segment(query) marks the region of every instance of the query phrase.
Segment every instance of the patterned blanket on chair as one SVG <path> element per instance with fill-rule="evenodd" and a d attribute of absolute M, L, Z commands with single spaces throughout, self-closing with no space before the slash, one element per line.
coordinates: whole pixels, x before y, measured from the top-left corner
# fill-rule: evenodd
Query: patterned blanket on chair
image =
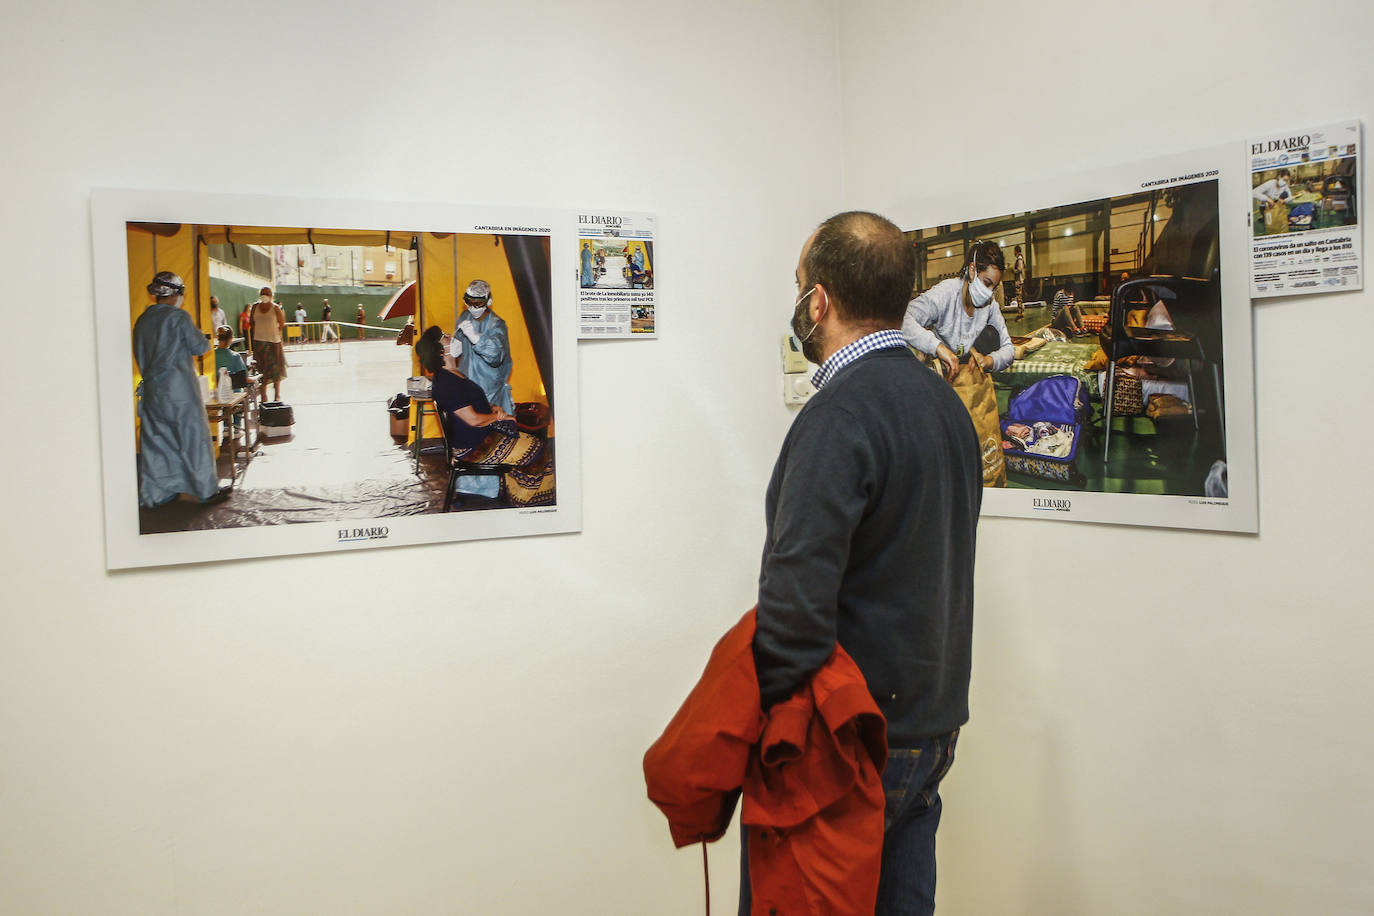
<path fill-rule="evenodd" d="M 501 421 L 492 425 L 492 432 L 477 446 L 467 450 L 453 449 L 453 457 L 468 463 L 487 467 L 514 466 L 503 477 L 504 488 L 512 504 L 519 507 L 553 505 L 556 494 L 552 442 L 518 429 L 513 421 Z"/>

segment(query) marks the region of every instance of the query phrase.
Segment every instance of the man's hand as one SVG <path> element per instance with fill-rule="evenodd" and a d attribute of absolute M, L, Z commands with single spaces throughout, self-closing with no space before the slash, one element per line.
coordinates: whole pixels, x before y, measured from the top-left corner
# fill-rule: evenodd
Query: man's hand
<path fill-rule="evenodd" d="M 458 329 L 473 345 L 478 342 L 480 335 L 470 319 L 465 319 L 458 325 Z"/>
<path fill-rule="evenodd" d="M 944 373 L 948 381 L 953 381 L 959 373 L 960 367 L 958 359 L 951 349 L 946 345 L 942 343 L 937 346 L 936 356 L 944 365 Z"/>
<path fill-rule="evenodd" d="M 970 355 L 971 360 L 977 364 L 979 368 L 986 372 L 991 370 L 993 361 L 990 356 L 973 351 Z"/>

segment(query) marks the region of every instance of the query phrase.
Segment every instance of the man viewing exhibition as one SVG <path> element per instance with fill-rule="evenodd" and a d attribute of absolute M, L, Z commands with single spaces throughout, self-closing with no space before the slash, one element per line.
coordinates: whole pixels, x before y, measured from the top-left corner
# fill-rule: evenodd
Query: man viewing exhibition
<path fill-rule="evenodd" d="M 764 711 L 790 696 L 842 646 L 855 660 L 887 722 L 889 755 L 882 779 L 887 796 L 877 914 L 934 912 L 935 836 L 942 809 L 938 786 L 952 764 L 959 727 L 968 720 L 975 535 L 982 494 L 980 456 L 969 414 L 952 389 L 908 350 L 900 330 L 915 276 L 915 252 L 895 224 L 873 213 L 848 212 L 825 221 L 803 245 L 797 268 L 793 326 L 808 359 L 821 365 L 813 379 L 817 391 L 796 417 L 783 443 L 765 498 L 766 537 L 760 575 L 754 655 Z M 747 864 L 742 864 L 740 913 L 748 913 L 751 901 Z"/>

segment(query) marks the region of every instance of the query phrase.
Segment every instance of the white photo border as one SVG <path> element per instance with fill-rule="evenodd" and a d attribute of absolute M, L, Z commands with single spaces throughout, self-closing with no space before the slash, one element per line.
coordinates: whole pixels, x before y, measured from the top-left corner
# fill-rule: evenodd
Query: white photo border
<path fill-rule="evenodd" d="M 195 223 L 217 225 L 354 228 L 398 227 L 418 231 L 491 234 L 498 225 L 505 234 L 549 235 L 552 278 L 566 277 L 574 270 L 573 245 L 577 234 L 573 211 L 458 204 L 315 199 L 152 190 L 95 189 L 91 201 L 102 476 L 107 569 L 119 569 L 470 540 L 577 532 L 581 530 L 580 413 L 577 364 L 576 309 L 566 283 L 552 283 L 553 390 L 557 399 L 557 503 L 550 506 L 331 521 L 140 535 L 133 395 L 129 381 L 131 341 L 126 223 L 133 222 Z M 375 529 L 365 540 L 343 540 L 339 530 Z"/>
<path fill-rule="evenodd" d="M 1059 176 L 1014 187 L 988 188 L 970 187 L 956 196 L 900 199 L 887 215 L 905 231 L 1043 209 L 1204 181 L 1218 181 L 1224 390 L 1228 485 L 1228 498 L 987 487 L 983 492 L 982 515 L 991 516 L 1258 533 L 1258 518 L 1252 321 L 1247 214 L 1249 170 L 1240 144 L 1229 144 L 1101 169 Z"/>

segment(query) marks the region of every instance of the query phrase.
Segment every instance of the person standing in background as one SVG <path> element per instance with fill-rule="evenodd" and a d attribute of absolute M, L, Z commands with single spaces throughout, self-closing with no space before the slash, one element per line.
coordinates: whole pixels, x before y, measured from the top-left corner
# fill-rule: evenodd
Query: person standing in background
<path fill-rule="evenodd" d="M 337 340 L 338 336 L 333 327 L 331 322 L 332 318 L 332 308 L 327 297 L 322 302 L 322 312 L 321 317 L 322 325 L 321 338 L 322 342 L 327 342 L 330 340 Z"/>
<path fill-rule="evenodd" d="M 245 349 L 251 351 L 252 309 L 254 304 L 248 303 L 242 309 L 239 316 L 239 328 L 240 334 L 244 339 L 245 345 Z"/>
<path fill-rule="evenodd" d="M 273 389 L 273 401 L 281 401 L 281 381 L 286 375 L 286 365 L 282 343 L 285 324 L 284 310 L 272 300 L 272 290 L 268 287 L 263 287 L 260 292 L 259 300 L 252 310 L 253 329 L 252 334 L 253 344 L 252 351 L 264 391 L 270 382 Z"/>
<path fill-rule="evenodd" d="M 219 327 L 228 326 L 228 322 L 227 317 L 224 311 L 220 306 L 218 298 L 212 295 L 209 300 L 210 304 L 210 333 L 217 335 Z"/>

